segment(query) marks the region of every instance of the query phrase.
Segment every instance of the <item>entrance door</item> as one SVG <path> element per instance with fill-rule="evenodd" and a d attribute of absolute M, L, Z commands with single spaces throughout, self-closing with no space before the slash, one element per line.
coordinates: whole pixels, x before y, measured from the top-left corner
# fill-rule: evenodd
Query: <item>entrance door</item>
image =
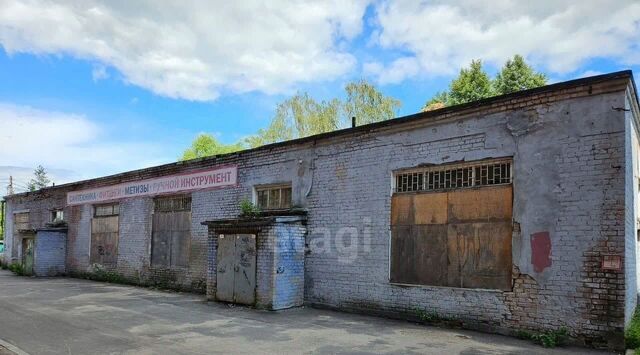
<path fill-rule="evenodd" d="M 22 238 L 22 264 L 25 275 L 33 275 L 34 257 L 34 238 Z"/>
<path fill-rule="evenodd" d="M 216 299 L 223 301 L 251 305 L 255 303 L 256 274 L 256 244 L 255 235 L 251 234 L 238 234 L 236 235 L 220 235 L 218 239 L 217 262 L 217 284 Z"/>

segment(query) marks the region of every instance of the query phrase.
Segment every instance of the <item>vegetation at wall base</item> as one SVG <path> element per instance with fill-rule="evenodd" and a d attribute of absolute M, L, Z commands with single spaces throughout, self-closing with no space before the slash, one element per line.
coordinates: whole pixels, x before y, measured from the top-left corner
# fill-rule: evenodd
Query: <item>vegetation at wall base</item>
<path fill-rule="evenodd" d="M 539 344 L 546 348 L 552 348 L 563 345 L 567 339 L 569 335 L 567 328 L 562 327 L 556 330 L 534 333 L 522 330 L 518 331 L 516 334 L 517 337 L 521 339 L 531 340 L 535 343 Z"/>
<path fill-rule="evenodd" d="M 8 264 L 8 269 L 18 276 L 25 276 L 25 272 L 23 266 L 19 263 L 13 263 L 9 265 Z"/>
<path fill-rule="evenodd" d="M 636 308 L 635 312 L 625 333 L 625 344 L 628 349 L 635 349 L 637 354 L 640 349 L 640 308 Z"/>

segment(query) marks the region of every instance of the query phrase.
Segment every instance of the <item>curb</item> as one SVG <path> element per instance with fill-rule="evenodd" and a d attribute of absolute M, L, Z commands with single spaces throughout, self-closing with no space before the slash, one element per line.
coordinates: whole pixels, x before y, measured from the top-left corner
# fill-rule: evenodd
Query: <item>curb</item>
<path fill-rule="evenodd" d="M 0 346 L 1 346 L 14 353 L 17 355 L 29 355 L 28 353 L 13 345 L 12 344 L 1 339 L 0 340 Z"/>

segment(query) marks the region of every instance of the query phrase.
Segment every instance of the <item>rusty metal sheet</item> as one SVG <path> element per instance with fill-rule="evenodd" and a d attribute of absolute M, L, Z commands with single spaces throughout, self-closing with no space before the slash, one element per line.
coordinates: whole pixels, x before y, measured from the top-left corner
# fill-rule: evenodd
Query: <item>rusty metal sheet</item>
<path fill-rule="evenodd" d="M 448 197 L 449 212 L 448 219 L 448 223 L 465 222 L 476 222 L 499 221 L 511 220 L 512 216 L 512 185 L 504 185 L 506 186 L 484 187 L 477 189 L 458 190 L 449 192 Z"/>
<path fill-rule="evenodd" d="M 98 217 L 92 219 L 91 230 L 91 238 L 90 261 L 92 263 L 107 265 L 113 265 L 117 263 L 117 255 L 119 224 L 119 220 L 118 216 L 111 216 L 107 217 Z"/>
<path fill-rule="evenodd" d="M 493 222 L 489 223 L 469 223 L 449 224 L 448 229 L 448 243 L 447 252 L 449 261 L 448 274 L 448 285 L 454 287 L 496 289 L 507 290 L 511 289 L 511 275 L 512 263 L 511 240 L 512 226 L 510 222 Z"/>
<path fill-rule="evenodd" d="M 391 281 L 398 283 L 446 286 L 448 278 L 447 257 L 447 225 L 435 225 L 405 226 L 398 226 L 392 227 L 391 264 Z"/>

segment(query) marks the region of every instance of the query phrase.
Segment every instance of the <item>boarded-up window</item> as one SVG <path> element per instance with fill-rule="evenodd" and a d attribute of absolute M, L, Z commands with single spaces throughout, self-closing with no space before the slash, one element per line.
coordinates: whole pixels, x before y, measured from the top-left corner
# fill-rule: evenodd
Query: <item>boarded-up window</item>
<path fill-rule="evenodd" d="M 119 204 L 102 205 L 94 206 L 94 216 L 91 225 L 91 242 L 90 261 L 92 264 L 113 265 L 117 264 L 117 253 L 119 233 Z"/>
<path fill-rule="evenodd" d="M 470 288 L 477 288 L 509 290 L 511 286 L 512 255 L 511 250 L 512 216 L 512 187 L 510 183 L 502 182 L 474 188 L 459 188 L 436 192 L 395 193 L 392 198 L 391 281 L 399 283 Z M 473 179 L 475 167 L 469 166 L 468 171 Z M 480 170 L 479 182 L 483 181 L 482 168 Z M 445 173 L 445 181 L 455 181 L 450 178 Z M 428 184 L 428 174 L 423 186 Z M 490 174 L 492 180 L 496 175 Z M 509 182 L 512 176 L 509 171 Z"/>
<path fill-rule="evenodd" d="M 15 230 L 18 231 L 29 230 L 31 229 L 30 225 L 29 212 L 20 212 L 14 214 L 14 220 Z"/>
<path fill-rule="evenodd" d="M 189 253 L 191 233 L 191 197 L 164 197 L 156 199 L 154 208 L 152 242 L 151 261 L 153 266 L 166 267 L 187 267 L 189 263 Z"/>

